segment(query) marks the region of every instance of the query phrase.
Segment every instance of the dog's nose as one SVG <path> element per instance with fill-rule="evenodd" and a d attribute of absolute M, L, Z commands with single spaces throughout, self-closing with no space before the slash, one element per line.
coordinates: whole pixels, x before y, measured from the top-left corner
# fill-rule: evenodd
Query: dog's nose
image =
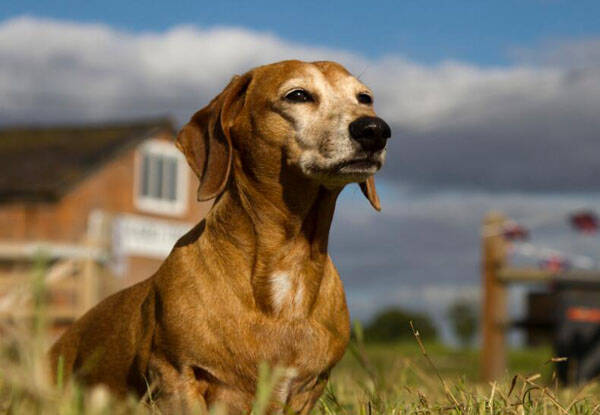
<path fill-rule="evenodd" d="M 349 128 L 350 136 L 359 143 L 364 150 L 369 151 L 378 151 L 384 148 L 386 144 L 386 140 L 391 137 L 391 130 L 388 124 L 382 119 L 378 117 L 363 116 L 350 123 Z"/>

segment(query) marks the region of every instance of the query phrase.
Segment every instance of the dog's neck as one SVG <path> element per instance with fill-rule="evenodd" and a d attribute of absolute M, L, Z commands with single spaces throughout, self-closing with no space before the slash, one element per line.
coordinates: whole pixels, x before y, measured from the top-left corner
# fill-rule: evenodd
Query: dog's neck
<path fill-rule="evenodd" d="M 256 305 L 264 312 L 279 315 L 289 314 L 295 316 L 309 314 L 315 302 L 326 267 L 330 266 L 327 250 L 329 233 L 337 198 L 342 188 L 328 189 L 284 167 L 279 177 L 259 181 L 246 175 L 233 173 L 232 180 L 207 217 L 206 231 L 213 241 L 230 241 L 226 251 L 234 250 L 237 254 L 236 264 L 243 263 L 243 271 L 250 280 Z"/>

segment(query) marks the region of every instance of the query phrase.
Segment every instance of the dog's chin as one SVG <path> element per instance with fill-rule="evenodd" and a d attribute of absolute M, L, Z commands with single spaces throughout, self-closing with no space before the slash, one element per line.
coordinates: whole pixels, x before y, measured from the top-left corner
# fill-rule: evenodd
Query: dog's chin
<path fill-rule="evenodd" d="M 362 182 L 377 172 L 383 164 L 377 160 L 361 158 L 342 161 L 317 171 L 312 171 L 310 175 L 321 182 L 324 185 L 328 187 L 336 187 L 343 186 L 350 183 Z"/>

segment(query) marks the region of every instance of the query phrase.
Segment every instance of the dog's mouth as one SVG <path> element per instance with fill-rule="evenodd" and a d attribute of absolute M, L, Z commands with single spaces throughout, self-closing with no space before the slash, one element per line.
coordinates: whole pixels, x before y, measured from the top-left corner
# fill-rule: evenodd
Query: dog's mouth
<path fill-rule="evenodd" d="M 343 161 L 335 165 L 333 169 L 333 172 L 341 174 L 372 174 L 380 168 L 382 164 L 380 160 L 375 159 L 367 157 L 360 157 L 362 158 L 357 158 Z"/>
<path fill-rule="evenodd" d="M 361 182 L 378 171 L 383 165 L 384 159 L 381 155 L 373 154 L 361 154 L 353 158 L 345 159 L 337 161 L 322 167 L 313 165 L 306 169 L 307 175 L 320 180 L 324 183 L 332 185 L 343 185 L 354 182 Z"/>

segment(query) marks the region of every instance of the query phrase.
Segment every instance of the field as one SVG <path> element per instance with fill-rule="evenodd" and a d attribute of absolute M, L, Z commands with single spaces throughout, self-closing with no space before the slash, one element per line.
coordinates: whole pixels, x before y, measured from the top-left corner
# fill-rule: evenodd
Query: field
<path fill-rule="evenodd" d="M 365 345 L 360 339 L 353 342 L 346 355 L 334 371 L 324 395 L 313 413 L 326 415 L 337 414 L 564 414 L 589 414 L 600 413 L 600 387 L 594 383 L 570 389 L 560 388 L 554 379 L 550 348 L 511 350 L 509 357 L 509 368 L 505 378 L 494 384 L 477 384 L 478 356 L 477 350 L 458 350 L 439 344 L 422 344 L 416 337 L 415 341 L 388 345 Z M 43 368 L 43 352 L 46 346 L 38 333 L 42 326 L 34 326 L 34 333 L 13 331 L 10 336 L 3 334 L 0 361 L 0 413 L 13 414 L 63 414 L 67 415 L 112 414 L 158 414 L 150 396 L 143 404 L 132 398 L 126 402 L 115 402 L 101 386 L 86 391 L 74 385 L 52 387 L 46 380 Z M 281 371 L 261 366 L 261 377 L 253 414 L 261 414 Z M 218 415 L 226 413 L 216 407 L 211 413 Z"/>
<path fill-rule="evenodd" d="M 427 357 L 417 343 L 406 342 L 393 345 L 372 345 L 362 348 L 354 346 L 336 369 L 329 386 L 329 393 L 321 400 L 323 413 L 344 414 L 419 414 L 424 413 L 479 414 L 539 414 L 569 413 L 590 414 L 600 411 L 599 386 L 592 384 L 575 389 L 561 389 L 554 378 L 550 348 L 534 348 L 513 350 L 509 351 L 509 366 L 505 378 L 493 384 L 478 384 L 479 355 L 477 350 L 454 349 L 438 344 L 423 345 Z"/>

